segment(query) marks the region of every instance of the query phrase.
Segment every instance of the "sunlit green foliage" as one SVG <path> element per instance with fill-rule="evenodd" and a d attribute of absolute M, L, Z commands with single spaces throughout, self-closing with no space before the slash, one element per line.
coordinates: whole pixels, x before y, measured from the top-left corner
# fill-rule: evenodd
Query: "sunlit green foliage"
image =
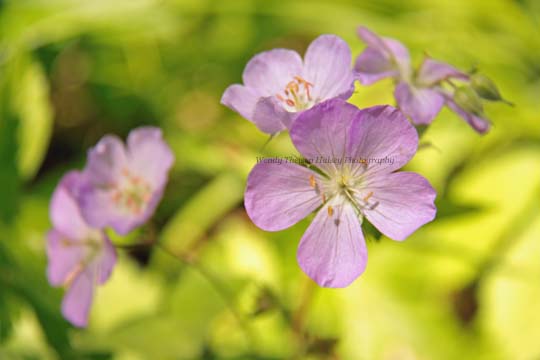
<path fill-rule="evenodd" d="M 491 359 L 537 359 L 540 355 L 540 7 L 536 0 L 289 1 L 135 0 L 5 0 L 0 2 L 0 359 Z M 492 102 L 484 109 L 495 126 L 486 136 L 479 136 L 455 115 L 445 109 L 421 138 L 424 145 L 408 168 L 425 175 L 438 190 L 438 218 L 401 244 L 384 238 L 369 242 L 368 271 L 347 290 L 316 289 L 296 265 L 296 248 L 307 221 L 280 233 L 265 233 L 251 224 L 241 205 L 246 176 L 259 155 L 295 155 L 287 136 L 279 136 L 263 149 L 266 139 L 254 126 L 219 104 L 221 93 L 229 83 L 239 82 L 245 62 L 258 51 L 284 46 L 303 52 L 312 39 L 322 33 L 334 33 L 346 39 L 356 55 L 363 46 L 354 33 L 359 23 L 406 43 L 418 63 L 425 53 L 464 69 L 477 68 L 496 82 L 503 97 L 515 104 L 515 108 Z M 160 125 L 177 158 L 164 199 L 150 224 L 124 238 L 113 238 L 120 247 L 120 261 L 110 282 L 98 292 L 88 330 L 71 328 L 60 314 L 61 291 L 47 285 L 44 235 L 48 229 L 48 201 L 55 184 L 66 169 L 82 166 L 88 148 L 107 132 L 125 136 L 132 127 L 145 124 Z M 359 87 L 351 101 L 361 107 L 393 102 L 390 80 L 370 87 Z"/>

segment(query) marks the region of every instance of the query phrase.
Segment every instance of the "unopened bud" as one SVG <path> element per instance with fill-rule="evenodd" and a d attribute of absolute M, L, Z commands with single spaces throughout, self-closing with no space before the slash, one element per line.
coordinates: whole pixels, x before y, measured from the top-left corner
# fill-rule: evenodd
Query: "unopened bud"
<path fill-rule="evenodd" d="M 472 87 L 466 86 L 461 86 L 455 90 L 453 97 L 454 102 L 461 108 L 465 111 L 473 114 L 479 116 L 483 115 L 483 107 L 480 96 L 474 91 Z"/>
<path fill-rule="evenodd" d="M 492 101 L 501 101 L 506 103 L 512 105 L 511 103 L 503 99 L 497 87 L 493 81 L 489 78 L 481 74 L 477 73 L 470 77 L 472 87 L 481 98 Z"/>

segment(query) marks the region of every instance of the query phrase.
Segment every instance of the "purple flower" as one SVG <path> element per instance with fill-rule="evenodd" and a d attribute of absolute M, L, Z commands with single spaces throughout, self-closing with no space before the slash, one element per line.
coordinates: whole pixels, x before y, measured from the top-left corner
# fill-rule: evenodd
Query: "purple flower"
<path fill-rule="evenodd" d="M 464 110 L 455 104 L 447 90 L 442 87 L 443 82 L 452 79 L 469 82 L 469 76 L 450 65 L 426 57 L 417 71 L 413 70 L 407 48 L 397 40 L 379 36 L 364 27 L 359 27 L 358 32 L 359 37 L 367 44 L 367 48 L 356 58 L 355 69 L 358 78 L 362 84 L 368 85 L 385 78 L 393 78 L 397 84 L 394 93 L 398 106 L 411 120 L 415 125 L 426 125 L 431 123 L 445 104 L 470 124 L 478 133 L 485 133 L 489 128 L 489 122 L 485 119 Z"/>
<path fill-rule="evenodd" d="M 339 37 L 331 35 L 322 35 L 313 41 L 308 48 L 303 61 L 297 52 L 285 49 L 275 49 L 258 54 L 249 61 L 243 73 L 243 79 L 244 85 L 235 84 L 228 87 L 224 93 L 220 102 L 254 123 L 263 132 L 273 134 L 290 127 L 298 115 L 316 104 L 325 100 L 337 97 L 347 99 L 353 94 L 355 77 L 351 67 L 352 57 L 348 45 Z"/>
<path fill-rule="evenodd" d="M 334 99 L 315 106 L 298 117 L 290 132 L 292 141 L 299 152 L 313 164 L 318 166 L 318 171 L 292 163 L 281 163 L 261 162 L 254 167 L 248 178 L 245 196 L 245 205 L 248 215 L 257 226 L 268 231 L 277 231 L 290 227 L 317 209 L 317 214 L 300 241 L 297 256 L 299 264 L 303 271 L 320 285 L 327 287 L 346 287 L 365 270 L 367 259 L 367 251 L 360 224 L 365 218 L 384 234 L 395 240 L 403 240 L 421 226 L 434 218 L 436 211 L 434 204 L 436 193 L 425 178 L 413 172 L 393 172 L 408 162 L 416 152 L 418 140 L 416 131 L 399 110 L 389 106 L 379 106 L 361 110 L 339 99 Z"/>
<path fill-rule="evenodd" d="M 117 232 L 124 235 L 147 221 L 153 214 L 162 196 L 168 177 L 168 173 L 174 161 L 174 157 L 169 147 L 162 138 L 161 129 L 150 127 L 141 127 L 130 132 L 126 147 L 117 136 L 108 135 L 102 138 L 95 147 L 89 150 L 88 161 L 84 173 L 89 183 L 78 199 L 83 217 L 92 226 L 98 228 L 111 227 Z"/>
<path fill-rule="evenodd" d="M 76 171 L 71 171 L 64 176 L 53 194 L 50 209 L 50 214 L 53 227 L 47 235 L 47 244 L 48 266 L 47 273 L 49 282 L 54 286 L 64 286 L 68 288 L 62 304 L 62 313 L 70 322 L 77 326 L 82 327 L 87 325 L 89 311 L 93 298 L 96 285 L 105 283 L 109 278 L 116 261 L 116 253 L 114 248 L 104 232 L 88 225 L 81 216 L 76 199 L 84 185 L 85 181 L 82 174 Z"/>

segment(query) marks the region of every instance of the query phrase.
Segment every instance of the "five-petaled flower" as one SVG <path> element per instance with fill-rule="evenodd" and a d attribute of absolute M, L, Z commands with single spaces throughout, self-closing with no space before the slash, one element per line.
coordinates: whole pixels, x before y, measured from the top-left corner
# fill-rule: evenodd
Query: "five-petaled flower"
<path fill-rule="evenodd" d="M 390 106 L 379 106 L 361 110 L 339 99 L 333 99 L 315 106 L 298 117 L 290 132 L 291 138 L 298 151 L 307 159 L 321 157 L 336 159 L 392 158 L 393 162 L 368 163 L 360 161 L 340 161 L 318 164 L 318 170 L 291 163 L 257 163 L 249 175 L 245 195 L 245 204 L 248 215 L 257 226 L 268 231 L 276 231 L 288 228 L 318 209 L 317 214 L 300 241 L 297 257 L 299 264 L 306 274 L 323 287 L 346 287 L 364 271 L 367 260 L 367 251 L 360 224 L 364 217 L 384 234 L 395 240 L 403 240 L 421 226 L 433 219 L 436 213 L 434 202 L 436 193 L 427 180 L 418 174 L 410 172 L 395 172 L 412 158 L 416 151 L 418 142 L 417 132 L 400 111 Z"/>
<path fill-rule="evenodd" d="M 62 304 L 62 313 L 70 322 L 77 326 L 82 327 L 87 325 L 89 311 L 92 303 L 96 285 L 105 283 L 109 278 L 116 261 L 116 252 L 110 241 L 104 232 L 87 224 L 81 215 L 76 199 L 85 186 L 85 179 L 81 172 L 71 171 L 63 177 L 53 194 L 50 206 L 50 215 L 53 227 L 47 235 L 47 244 L 48 266 L 47 273 L 49 282 L 54 286 L 64 286 L 68 288 Z"/>
<path fill-rule="evenodd" d="M 155 210 L 162 196 L 167 180 L 169 171 L 174 161 L 174 155 L 163 139 L 161 129 L 152 127 L 142 127 L 129 132 L 126 147 L 117 136 L 108 135 L 102 138 L 95 147 L 89 150 L 87 166 L 84 171 L 85 176 L 88 180 L 88 186 L 80 195 L 78 199 L 82 214 L 86 221 L 94 227 L 98 228 L 111 227 L 120 234 L 126 234 L 147 221 Z"/>
<path fill-rule="evenodd" d="M 299 114 L 320 102 L 334 98 L 348 99 L 353 93 L 355 79 L 351 64 L 352 60 L 351 52 L 346 42 L 334 35 L 322 35 L 313 41 L 308 48 L 303 61 L 297 52 L 285 49 L 275 49 L 258 54 L 249 61 L 243 73 L 243 85 L 235 84 L 228 87 L 222 97 L 221 102 L 255 124 L 263 132 L 273 134 L 289 128 Z"/>
<path fill-rule="evenodd" d="M 409 52 L 402 43 L 394 39 L 379 36 L 364 27 L 359 27 L 358 35 L 367 45 L 366 49 L 357 57 L 354 67 L 358 78 L 363 85 L 368 85 L 388 77 L 393 78 L 396 82 L 394 96 L 399 107 L 411 120 L 415 125 L 426 125 L 431 123 L 445 104 L 453 111 L 463 118 L 474 129 L 481 134 L 489 130 L 490 124 L 481 112 L 474 112 L 459 106 L 454 100 L 453 93 L 441 85 L 445 82 L 454 79 L 469 82 L 469 76 L 450 65 L 426 57 L 416 72 L 412 69 Z"/>

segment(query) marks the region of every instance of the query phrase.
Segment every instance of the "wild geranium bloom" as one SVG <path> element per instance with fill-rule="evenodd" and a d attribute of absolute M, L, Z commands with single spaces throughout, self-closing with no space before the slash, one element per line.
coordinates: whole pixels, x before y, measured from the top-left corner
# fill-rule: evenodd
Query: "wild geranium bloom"
<path fill-rule="evenodd" d="M 315 106 L 298 117 L 290 132 L 292 140 L 299 153 L 318 167 L 317 171 L 292 163 L 261 162 L 255 166 L 248 177 L 245 195 L 245 205 L 248 215 L 257 226 L 266 231 L 277 231 L 290 227 L 317 209 L 317 214 L 300 241 L 297 258 L 302 270 L 322 287 L 346 287 L 365 270 L 367 259 L 367 251 L 360 224 L 365 218 L 384 234 L 395 240 L 403 240 L 418 228 L 434 218 L 436 211 L 434 204 L 436 193 L 425 178 L 413 172 L 394 172 L 409 161 L 416 152 L 418 140 L 416 131 L 400 111 L 390 106 L 379 106 L 361 110 L 339 99 L 334 99 Z M 366 161 L 366 159 L 390 159 L 390 161 Z"/>
<path fill-rule="evenodd" d="M 64 286 L 68 288 L 62 304 L 62 313 L 70 322 L 77 326 L 82 327 L 87 325 L 89 311 L 93 300 L 96 285 L 105 283 L 109 278 L 116 261 L 116 253 L 114 248 L 104 232 L 88 225 L 81 216 L 76 199 L 84 185 L 84 178 L 80 172 L 72 171 L 65 175 L 54 192 L 50 206 L 50 216 L 54 228 L 47 234 L 47 244 L 48 266 L 47 273 L 49 282 L 54 286 Z"/>
<path fill-rule="evenodd" d="M 426 57 L 416 72 L 412 69 L 409 52 L 402 43 L 394 39 L 379 36 L 364 27 L 359 27 L 358 32 L 359 37 L 367 44 L 367 48 L 356 58 L 355 69 L 358 78 L 362 84 L 368 85 L 385 78 L 393 78 L 396 83 L 394 95 L 399 108 L 417 125 L 427 125 L 431 123 L 445 104 L 470 124 L 478 133 L 485 133 L 489 128 L 489 122 L 481 116 L 470 117 L 472 114 L 457 106 L 448 91 L 441 86 L 445 81 L 453 79 L 468 82 L 469 76 L 450 65 Z"/>
<path fill-rule="evenodd" d="M 152 215 L 162 197 L 164 189 L 168 179 L 168 173 L 174 161 L 174 157 L 169 147 L 163 139 L 161 130 L 153 127 L 142 127 L 131 131 L 128 136 L 126 147 L 118 137 L 110 135 L 103 137 L 94 148 L 89 150 L 87 166 L 84 171 L 85 175 L 88 180 L 88 186 L 78 199 L 83 216 L 88 223 L 97 228 L 111 227 L 120 234 L 126 234 L 147 221 Z"/>
<path fill-rule="evenodd" d="M 285 49 L 276 49 L 260 53 L 249 61 L 243 73 L 243 81 L 244 85 L 236 84 L 229 86 L 224 93 L 220 102 L 254 123 L 262 132 L 273 134 L 283 130 L 289 128 L 299 114 L 320 102 L 336 97 L 347 99 L 353 94 L 355 78 L 351 66 L 352 56 L 347 43 L 335 35 L 322 35 L 313 41 L 308 48 L 303 61 L 297 52 Z"/>

